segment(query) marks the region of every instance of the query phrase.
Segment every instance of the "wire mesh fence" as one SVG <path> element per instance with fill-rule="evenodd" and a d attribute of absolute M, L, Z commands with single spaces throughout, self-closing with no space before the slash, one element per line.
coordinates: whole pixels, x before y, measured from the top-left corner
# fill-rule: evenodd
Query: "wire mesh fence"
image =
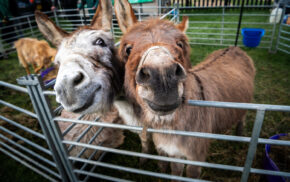
<path fill-rule="evenodd" d="M 289 21 L 287 25 L 288 15 L 286 15 L 286 11 L 287 7 L 289 10 L 290 6 L 284 6 L 283 11 L 283 16 L 284 18 L 281 23 L 279 29 L 278 38 L 276 48 L 276 50 L 279 50 L 288 54 L 290 54 L 290 26 Z"/>
<path fill-rule="evenodd" d="M 231 9 L 227 7 L 214 8 L 205 10 L 203 9 L 186 9 L 186 7 L 180 7 L 178 3 L 171 6 L 133 6 L 134 12 L 140 22 L 141 21 L 150 17 L 163 16 L 172 21 L 179 22 L 183 16 L 189 16 L 189 27 L 187 33 L 191 45 L 229 46 L 235 44 L 235 38 L 237 33 L 237 29 L 239 21 L 239 11 Z M 270 13 L 269 9 L 246 9 L 242 18 L 241 28 L 263 28 L 265 33 L 258 47 L 268 49 L 273 52 L 280 50 L 289 54 L 289 51 L 284 48 L 289 48 L 289 25 L 282 22 L 283 18 L 286 14 L 281 15 L 278 10 L 274 15 Z M 1 57 L 7 57 L 9 53 L 14 52 L 13 42 L 22 37 L 29 37 L 42 38 L 41 34 L 38 29 L 33 14 L 24 16 L 12 18 L 9 25 L 0 27 L 1 32 L 0 45 L 0 49 Z M 85 25 L 91 22 L 93 15 L 89 9 L 78 11 L 74 9 L 68 9 L 64 10 L 60 9 L 60 10 L 45 12 L 48 16 L 54 20 L 58 26 L 69 32 L 74 31 L 77 27 Z M 119 28 L 116 17 L 113 15 L 112 26 L 112 31 L 117 42 L 122 34 Z M 275 19 L 281 20 L 282 23 L 278 24 L 268 21 L 273 15 Z M 240 34 L 239 37 L 238 46 L 243 46 L 242 37 Z M 275 5 L 272 5 L 268 8 L 274 8 L 279 7 L 279 4 Z M 279 40 L 279 47 L 278 44 L 277 40 Z"/>

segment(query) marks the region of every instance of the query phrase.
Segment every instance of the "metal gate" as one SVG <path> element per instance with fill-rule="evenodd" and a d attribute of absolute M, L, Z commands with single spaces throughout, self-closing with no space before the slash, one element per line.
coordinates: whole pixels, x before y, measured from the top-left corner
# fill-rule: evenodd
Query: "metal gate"
<path fill-rule="evenodd" d="M 42 129 L 43 134 L 36 132 L 18 124 L 18 123 L 0 115 L 1 119 L 22 129 L 46 141 L 49 147 L 49 150 L 38 145 L 1 126 L 0 130 L 11 135 L 25 142 L 43 153 L 52 156 L 53 161 L 34 152 L 24 146 L 18 144 L 1 134 L 0 136 L 4 141 L 0 141 L 1 146 L 0 150 L 6 154 L 30 168 L 41 175 L 52 181 L 58 180 L 69 181 L 79 181 L 79 174 L 86 176 L 82 178 L 85 182 L 89 176 L 112 181 L 125 181 L 122 179 L 93 172 L 98 166 L 112 169 L 125 171 L 129 173 L 133 173 L 167 179 L 171 179 L 185 181 L 194 181 L 191 178 L 176 176 L 138 169 L 131 168 L 124 166 L 102 162 L 102 157 L 105 153 L 97 160 L 92 160 L 93 155 L 98 151 L 108 152 L 135 157 L 139 157 L 170 162 L 174 162 L 204 167 L 235 171 L 241 172 L 241 181 L 247 181 L 248 177 L 250 173 L 284 176 L 290 178 L 290 172 L 281 172 L 252 168 L 252 164 L 258 144 L 265 144 L 290 146 L 290 141 L 283 141 L 261 138 L 259 137 L 264 118 L 265 112 L 270 111 L 290 112 L 290 106 L 285 106 L 258 104 L 232 103 L 224 102 L 189 100 L 188 104 L 192 106 L 205 107 L 216 107 L 255 110 L 256 117 L 251 137 L 245 137 L 196 132 L 164 130 L 148 128 L 147 132 L 180 135 L 191 137 L 198 137 L 212 139 L 249 143 L 248 154 L 244 166 L 235 166 L 188 160 L 141 153 L 137 152 L 111 148 L 91 144 L 98 135 L 102 132 L 103 128 L 115 128 L 142 131 L 142 127 L 124 125 L 107 123 L 99 121 L 88 121 L 55 117 L 54 114 L 59 108 L 52 112 L 48 98 L 49 95 L 54 95 L 54 91 L 46 91 L 41 79 L 35 75 L 30 75 L 18 79 L 18 83 L 27 87 L 25 88 L 3 82 L 0 82 L 0 85 L 23 92 L 28 93 L 32 102 L 36 114 L 13 105 L 1 100 L 0 103 L 33 117 L 37 118 Z M 75 141 L 65 140 L 62 137 L 78 124 L 87 125 L 87 129 L 79 135 Z M 81 138 L 91 129 L 91 126 L 97 126 L 101 128 L 92 136 L 88 143 L 80 142 Z M 84 147 L 77 156 L 71 156 L 67 153 L 71 149 L 70 145 Z M 61 133 L 57 123 L 61 121 L 71 123 L 64 132 Z M 92 149 L 96 151 L 88 158 L 83 158 L 82 155 L 86 149 Z M 88 171 L 83 169 L 88 165 L 93 165 Z M 33 158 L 40 159 L 44 164 L 36 162 Z M 77 162 L 83 163 L 81 166 L 73 166 Z M 26 151 L 30 155 L 26 155 L 19 151 Z M 205 181 L 203 180 L 193 179 L 196 181 Z M 58 170 L 50 170 L 51 167 Z M 14 149 L 13 146 L 21 150 Z"/>

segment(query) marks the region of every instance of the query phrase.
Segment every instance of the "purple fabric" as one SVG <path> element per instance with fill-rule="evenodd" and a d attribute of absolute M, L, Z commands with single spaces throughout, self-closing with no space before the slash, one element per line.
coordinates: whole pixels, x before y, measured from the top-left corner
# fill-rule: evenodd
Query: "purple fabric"
<path fill-rule="evenodd" d="M 46 75 L 53 70 L 54 70 L 54 67 L 50 67 L 41 72 L 41 74 L 40 74 L 42 78 Z"/>
<path fill-rule="evenodd" d="M 280 171 L 276 164 L 275 163 L 270 157 L 269 154 L 271 149 L 271 145 L 270 144 L 266 144 L 265 147 L 265 152 L 264 165 L 264 169 L 268 170 L 279 171 Z M 267 175 L 267 181 L 270 182 L 286 182 L 285 178 L 281 177 L 282 176 Z M 278 139 L 282 136 L 286 136 L 289 134 L 278 134 L 273 136 L 269 138 L 272 139 Z"/>

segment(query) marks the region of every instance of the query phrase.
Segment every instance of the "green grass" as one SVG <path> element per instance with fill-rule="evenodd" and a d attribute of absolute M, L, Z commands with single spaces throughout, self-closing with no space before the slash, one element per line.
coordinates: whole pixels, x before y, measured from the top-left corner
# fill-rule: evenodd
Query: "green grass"
<path fill-rule="evenodd" d="M 275 54 L 270 54 L 266 49 L 255 49 L 243 48 L 254 60 L 257 71 L 255 82 L 255 86 L 254 103 L 290 105 L 290 67 L 289 56 L 283 53 L 279 52 Z M 238 143 L 223 141 L 213 141 L 207 159 L 208 162 L 233 165 L 243 166 L 246 156 L 248 144 Z M 10 159 L 3 154 L 0 154 L 1 165 L 0 172 L 1 181 L 10 181 L 30 179 L 29 181 L 38 181 L 42 180 L 40 176 L 32 172 L 27 168 Z M 286 133 L 290 131 L 290 114 L 279 112 L 267 112 L 261 133 L 261 137 L 266 138 L 278 133 Z M 0 61 L 0 80 L 16 84 L 16 78 L 26 74 L 24 70 L 18 63 L 16 54 L 12 54 L 9 59 Z M 148 161 L 145 166 L 139 167 L 138 158 L 135 158 L 108 153 L 103 161 L 110 163 L 117 164 L 134 168 L 139 168 L 159 172 L 156 161 Z M 28 96 L 12 90 L 1 87 L 0 99 L 7 101 L 27 109 L 32 110 L 32 106 Z M 210 169 L 203 169 L 202 178 L 217 181 L 239 181 L 241 173 Z M 192 46 L 191 59 L 194 65 L 198 63 L 213 51 L 221 47 L 205 46 Z M 98 168 L 98 172 L 104 173 L 110 175 L 122 177 L 138 181 L 155 181 L 155 178 L 141 176 L 126 172 L 114 171 L 108 169 Z M 125 131 L 126 139 L 124 144 L 119 149 L 134 151 L 141 151 L 140 142 L 138 136 L 128 131 Z M 21 120 L 21 114 L 12 111 L 2 106 L 0 108 L 1 115 L 10 116 L 9 118 L 13 119 L 29 127 L 39 130 L 39 126 L 32 121 L 25 123 L 26 120 Z M 247 123 L 245 127 L 245 136 L 251 136 L 251 133 L 256 112 L 250 111 L 247 116 Z M 257 168 L 262 168 L 264 145 L 259 145 L 253 166 Z M 260 179 L 260 175 L 251 175 L 250 181 L 256 181 Z M 18 172 L 11 174 L 11 169 L 17 169 Z M 233 131 L 228 131 L 227 134 L 234 134 Z"/>
<path fill-rule="evenodd" d="M 225 15 L 223 19 L 222 15 L 222 11 L 221 7 L 216 9 L 209 9 L 205 11 L 204 9 L 184 10 L 179 13 L 185 15 L 191 14 L 189 16 L 190 23 L 187 33 L 191 43 L 200 43 L 215 44 L 232 45 L 235 43 L 235 39 L 236 35 L 239 18 L 240 9 L 225 9 Z M 265 35 L 262 39 L 262 41 L 266 41 L 268 42 L 261 42 L 260 46 L 265 47 L 269 47 L 270 43 L 268 41 L 271 41 L 272 32 L 273 28 L 273 24 L 265 24 L 269 23 L 269 16 L 261 16 L 264 14 L 268 15 L 270 14 L 269 10 L 261 9 L 257 9 L 253 10 L 245 9 L 242 19 L 242 23 L 241 28 L 262 28 L 266 30 Z M 242 37 L 240 32 L 239 45 L 242 45 Z M 277 31 L 279 26 L 276 26 L 275 32 L 278 33 Z M 205 21 L 205 23 L 201 23 L 200 21 Z M 219 29 L 211 29 L 213 28 L 221 28 Z M 225 30 L 221 30 L 222 27 Z M 210 34 L 204 34 L 208 32 Z M 213 40 L 217 38 L 219 40 Z M 259 24 L 263 22 L 264 24 Z M 219 39 L 223 39 L 222 41 Z M 224 22 L 224 24 L 221 23 Z"/>

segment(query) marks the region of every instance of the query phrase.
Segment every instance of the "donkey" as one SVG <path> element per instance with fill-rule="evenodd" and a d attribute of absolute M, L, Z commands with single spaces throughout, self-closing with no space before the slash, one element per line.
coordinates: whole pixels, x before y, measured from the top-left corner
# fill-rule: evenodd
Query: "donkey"
<path fill-rule="evenodd" d="M 65 109 L 61 116 L 68 118 L 75 118 L 78 116 L 72 113 L 82 114 L 86 114 L 85 119 L 91 120 L 97 115 L 101 115 L 104 122 L 117 123 L 123 123 L 118 114 L 117 110 L 112 108 L 114 96 L 121 91 L 123 74 L 120 62 L 118 61 L 117 54 L 114 45 L 113 37 L 110 31 L 111 27 L 112 13 L 112 6 L 110 1 L 105 0 L 101 0 L 97 10 L 90 25 L 81 27 L 71 33 L 66 32 L 60 28 L 43 13 L 36 11 L 35 16 L 38 27 L 46 39 L 58 48 L 54 63 L 60 68 L 56 79 L 56 83 L 54 88 L 56 92 L 56 99 Z M 123 134 L 121 130 L 109 128 L 105 128 L 100 136 L 92 144 L 97 144 L 104 142 L 104 146 L 116 147 L 123 143 Z M 86 129 L 87 125 L 77 124 L 64 139 L 75 139 L 82 131 Z M 98 127 L 93 127 L 86 135 L 82 141 L 88 142 L 89 138 L 97 132 Z M 59 122 L 60 130 L 63 131 L 67 128 L 68 123 Z M 82 148 L 80 147 L 75 147 L 70 154 L 74 155 Z M 86 158 L 92 152 L 88 150 L 85 154 Z"/>
<path fill-rule="evenodd" d="M 54 59 L 56 53 L 56 49 L 50 47 L 48 43 L 46 41 L 42 40 L 38 40 L 34 38 L 30 38 L 26 37 L 27 38 L 21 38 L 14 42 L 14 46 L 16 49 L 19 61 L 19 62 L 25 69 L 27 74 L 29 75 L 30 74 L 29 67 L 29 63 L 33 68 L 35 73 L 39 73 L 39 71 L 43 68 L 47 68 L 50 66 Z"/>
<path fill-rule="evenodd" d="M 45 37 L 48 40 L 58 48 L 58 51 L 55 57 L 55 62 L 59 67 L 59 71 L 56 79 L 56 83 L 54 88 L 56 92 L 56 98 L 57 102 L 61 103 L 65 110 L 76 113 L 86 114 L 87 113 L 104 113 L 110 110 L 115 96 L 118 93 L 122 86 L 123 80 L 122 66 L 118 60 L 111 31 L 112 9 L 111 1 L 102 0 L 94 16 L 90 26 L 84 26 L 71 33 L 68 33 L 55 25 L 47 16 L 39 12 L 35 13 L 36 19 L 39 29 Z"/>
<path fill-rule="evenodd" d="M 243 51 L 239 48 L 235 47 L 231 47 L 213 52 L 204 61 L 192 68 L 189 57 L 190 53 L 190 47 L 185 33 L 188 26 L 188 18 L 184 17 L 182 22 L 176 25 L 166 20 L 152 19 L 138 23 L 131 6 L 127 0 L 115 0 L 115 10 L 119 25 L 124 34 L 121 40 L 119 51 L 119 55 L 123 64 L 125 64 L 125 69 L 124 90 L 128 103 L 132 110 L 128 115 L 134 113 L 132 117 L 142 121 L 143 125 L 159 129 L 166 129 L 213 133 L 222 132 L 237 123 L 242 121 L 246 113 L 244 110 L 217 108 L 199 107 L 188 106 L 185 101 L 189 99 L 198 100 L 223 101 L 230 102 L 250 102 L 252 98 L 254 86 L 255 69 L 251 58 Z M 154 133 L 152 135 L 157 152 L 161 155 L 180 158 L 186 158 L 190 160 L 205 161 L 209 143 L 207 139 L 174 135 L 169 135 Z M 201 171 L 201 167 L 188 165 L 186 169 L 186 175 L 190 177 L 199 177 Z M 183 175 L 184 164 L 171 163 L 171 173 L 175 175 Z M 160 163 L 161 171 L 165 172 L 167 165 L 166 163 Z"/>

